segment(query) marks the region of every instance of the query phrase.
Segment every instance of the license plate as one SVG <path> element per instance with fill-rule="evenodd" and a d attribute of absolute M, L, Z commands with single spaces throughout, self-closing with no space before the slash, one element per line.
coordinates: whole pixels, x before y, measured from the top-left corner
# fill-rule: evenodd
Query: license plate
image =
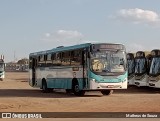
<path fill-rule="evenodd" d="M 114 85 L 108 85 L 107 88 L 114 88 Z"/>

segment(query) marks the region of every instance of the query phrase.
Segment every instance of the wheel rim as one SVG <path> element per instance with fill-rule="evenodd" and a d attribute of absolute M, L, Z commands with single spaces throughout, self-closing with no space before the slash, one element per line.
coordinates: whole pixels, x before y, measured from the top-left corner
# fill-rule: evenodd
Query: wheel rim
<path fill-rule="evenodd" d="M 79 85 L 75 85 L 75 92 L 79 92 Z"/>

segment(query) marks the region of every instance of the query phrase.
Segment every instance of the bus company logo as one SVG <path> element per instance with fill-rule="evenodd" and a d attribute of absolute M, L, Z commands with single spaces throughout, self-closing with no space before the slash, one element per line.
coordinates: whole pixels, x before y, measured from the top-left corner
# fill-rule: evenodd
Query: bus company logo
<path fill-rule="evenodd" d="M 12 117 L 11 113 L 2 113 L 2 118 L 12 118 Z"/>

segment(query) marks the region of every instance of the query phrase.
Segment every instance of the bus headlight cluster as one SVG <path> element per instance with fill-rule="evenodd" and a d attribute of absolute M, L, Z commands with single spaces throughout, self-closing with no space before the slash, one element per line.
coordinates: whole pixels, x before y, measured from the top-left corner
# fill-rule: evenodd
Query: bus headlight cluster
<path fill-rule="evenodd" d="M 95 82 L 95 79 L 93 79 L 91 80 Z"/>

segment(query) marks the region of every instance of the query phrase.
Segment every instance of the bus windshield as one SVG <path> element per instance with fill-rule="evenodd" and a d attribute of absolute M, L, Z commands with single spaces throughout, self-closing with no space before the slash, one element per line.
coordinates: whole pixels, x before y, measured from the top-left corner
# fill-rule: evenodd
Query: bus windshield
<path fill-rule="evenodd" d="M 4 63 L 0 63 L 0 71 L 4 71 Z"/>
<path fill-rule="evenodd" d="M 146 71 L 146 66 L 145 68 L 146 63 L 146 59 L 144 58 L 137 58 L 139 59 L 135 59 L 135 73 L 140 74 L 147 72 Z"/>
<path fill-rule="evenodd" d="M 117 51 L 101 51 L 93 52 L 91 55 L 91 65 L 93 72 L 104 72 L 109 73 L 120 72 L 124 72 L 125 70 L 125 65 L 126 55 L 124 51 L 119 51 L 119 50 Z"/>
<path fill-rule="evenodd" d="M 151 74 L 155 75 L 160 73 L 160 57 L 155 57 L 157 58 L 153 58 L 151 65 L 150 71 L 150 75 Z"/>
<path fill-rule="evenodd" d="M 134 59 L 129 59 L 127 60 L 128 66 L 128 75 L 135 73 L 134 72 Z"/>

